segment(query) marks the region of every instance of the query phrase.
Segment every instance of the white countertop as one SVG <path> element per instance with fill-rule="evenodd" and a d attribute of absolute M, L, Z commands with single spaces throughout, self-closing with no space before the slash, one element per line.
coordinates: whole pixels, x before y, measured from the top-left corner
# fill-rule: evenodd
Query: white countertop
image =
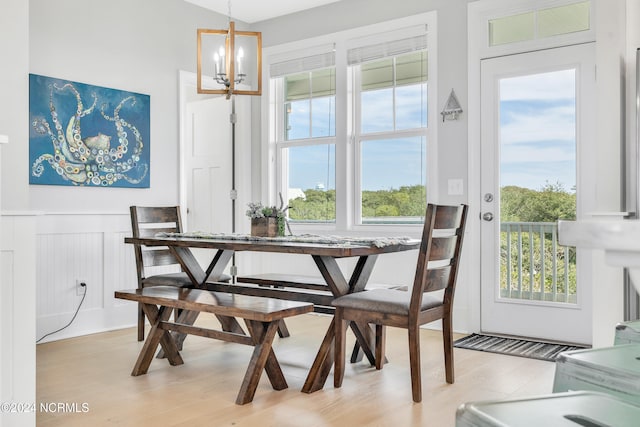
<path fill-rule="evenodd" d="M 628 267 L 635 286 L 640 292 L 640 220 L 630 220 L 613 219 L 605 220 L 558 221 L 558 238 L 561 245 L 571 246 L 587 249 L 604 249 L 606 262 L 612 266 Z"/>
<path fill-rule="evenodd" d="M 617 250 L 640 252 L 640 220 L 597 220 L 563 221 L 558 222 L 559 243 L 563 245 L 594 249 Z"/>

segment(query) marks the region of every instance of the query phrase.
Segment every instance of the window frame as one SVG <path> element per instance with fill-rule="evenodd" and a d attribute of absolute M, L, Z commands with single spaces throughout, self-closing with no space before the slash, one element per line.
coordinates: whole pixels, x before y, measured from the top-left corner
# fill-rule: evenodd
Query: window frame
<path fill-rule="evenodd" d="M 515 42 L 494 45 L 490 44 L 489 26 L 491 20 L 510 17 L 515 15 L 532 12 L 536 14 L 540 11 L 552 8 L 561 7 L 583 2 L 586 0 L 529 0 L 521 2 L 510 2 L 504 7 L 497 7 L 493 4 L 481 5 L 476 7 L 477 20 L 474 24 L 477 28 L 476 34 L 481 36 L 476 41 L 477 53 L 480 58 L 488 58 L 569 45 L 584 43 L 595 39 L 595 18 L 594 1 L 590 0 L 590 26 L 588 30 L 567 33 L 545 37 L 535 37 L 531 39 Z"/>
<path fill-rule="evenodd" d="M 284 76 L 276 79 L 269 78 L 269 85 L 276 100 L 274 104 L 273 115 L 270 120 L 275 131 L 274 138 L 275 162 L 277 167 L 275 181 L 277 198 L 275 202 L 269 203 L 277 205 L 279 201 L 279 193 L 282 193 L 284 198 L 289 180 L 288 171 L 283 165 L 288 164 L 288 153 L 286 149 L 293 147 L 312 146 L 321 146 L 334 144 L 334 153 L 337 148 L 337 129 L 334 136 L 320 137 L 313 137 L 294 139 L 286 139 L 287 128 L 285 129 L 286 124 L 284 108 L 287 102 L 284 96 Z M 317 221 L 312 224 L 332 226 L 336 221 Z M 302 225 L 306 223 L 293 222 L 290 224 Z M 338 178 L 334 177 L 336 188 Z M 309 126 L 313 127 L 311 121 Z"/>
<path fill-rule="evenodd" d="M 355 126 L 359 126 L 354 109 L 354 83 L 347 64 L 347 51 L 354 47 L 410 37 L 420 31 L 427 34 L 428 70 L 427 124 L 426 135 L 427 201 L 438 200 L 437 147 L 437 128 L 438 120 L 437 97 L 437 13 L 433 11 L 412 16 L 271 47 L 263 50 L 265 81 L 269 82 L 266 96 L 262 96 L 262 127 L 261 164 L 262 168 L 260 188 L 266 202 L 277 205 L 280 193 L 288 181 L 286 155 L 281 148 L 304 145 L 306 140 L 284 141 L 284 111 L 278 108 L 284 104 L 283 79 L 271 79 L 270 64 L 304 57 L 331 47 L 335 52 L 336 84 L 335 107 L 335 136 L 312 138 L 314 145 L 335 142 L 335 157 L 336 217 L 335 222 L 291 223 L 294 232 L 361 232 L 391 233 L 411 229 L 418 230 L 422 224 L 396 224 L 392 223 L 370 224 L 361 223 L 360 156 L 360 146 L 356 141 Z M 394 131 L 396 135 L 418 134 L 423 137 L 424 132 L 412 132 Z M 365 138 L 376 137 L 368 134 Z"/>
<path fill-rule="evenodd" d="M 350 78 L 353 83 L 352 98 L 353 121 L 352 139 L 354 146 L 354 211 L 353 222 L 356 227 L 372 225 L 376 227 L 405 224 L 423 224 L 423 215 L 421 221 L 392 223 L 393 222 L 364 223 L 362 215 L 362 171 L 363 167 L 362 160 L 362 145 L 368 141 L 377 141 L 386 139 L 401 138 L 422 137 L 426 139 L 427 150 L 425 154 L 427 158 L 425 164 L 427 175 L 425 185 L 427 194 L 430 194 L 429 177 L 430 164 L 429 141 L 429 124 L 433 124 L 427 110 L 427 127 L 397 130 L 397 129 L 375 132 L 363 132 L 361 118 L 359 100 L 361 100 L 361 64 L 349 67 Z M 393 92 L 393 123 L 396 127 L 396 89 L 403 85 L 397 85 L 395 81 L 392 86 Z M 429 102 L 429 83 L 431 79 L 427 78 L 427 102 Z M 393 55 L 385 58 L 394 58 L 400 55 Z M 429 47 L 425 50 L 429 53 Z"/>

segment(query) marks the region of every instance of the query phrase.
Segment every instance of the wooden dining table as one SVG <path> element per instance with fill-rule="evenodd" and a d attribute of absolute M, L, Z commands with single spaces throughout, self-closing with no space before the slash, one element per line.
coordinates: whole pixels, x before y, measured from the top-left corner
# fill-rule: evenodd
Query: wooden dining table
<path fill-rule="evenodd" d="M 312 257 L 332 296 L 337 298 L 349 293 L 364 291 L 379 255 L 418 249 L 421 241 L 404 237 L 398 238 L 352 238 L 348 237 L 298 236 L 267 238 L 239 235 L 192 233 L 182 233 L 140 238 L 126 237 L 124 243 L 169 248 L 193 283 L 194 287 L 218 291 L 223 290 L 233 292 L 236 286 L 239 291 L 244 284 L 222 284 L 218 282 L 235 253 L 244 251 L 289 254 L 308 255 Z M 334 353 L 334 321 L 332 320 L 301 390 L 307 394 L 322 389 L 332 368 Z M 373 336 L 368 325 L 351 324 L 359 346 L 369 355 L 373 355 Z M 192 252 L 194 248 L 208 249 L 213 250 L 209 264 L 203 267 Z M 241 332 L 241 327 L 235 319 L 218 316 L 225 330 Z M 342 269 L 338 263 L 340 258 L 357 258 L 356 264 L 350 274 Z M 183 311 L 178 321 L 187 324 L 194 324 L 198 313 Z"/>

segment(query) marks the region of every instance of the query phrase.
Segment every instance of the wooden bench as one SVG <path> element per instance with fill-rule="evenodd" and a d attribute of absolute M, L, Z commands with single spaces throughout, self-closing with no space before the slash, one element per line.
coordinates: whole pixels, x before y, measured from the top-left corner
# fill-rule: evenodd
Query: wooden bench
<path fill-rule="evenodd" d="M 280 288 L 295 288 L 322 291 L 327 291 L 327 285 L 323 277 L 315 276 L 275 273 L 262 273 L 253 275 L 239 276 L 235 279 L 239 283 L 249 283 L 261 286 Z M 367 289 L 382 288 L 404 290 L 408 290 L 407 285 L 397 285 L 369 283 L 366 287 Z"/>
<path fill-rule="evenodd" d="M 252 401 L 263 369 L 265 370 L 274 390 L 281 390 L 287 388 L 287 384 L 277 359 L 271 346 L 280 321 L 285 318 L 313 311 L 313 305 L 309 303 L 231 294 L 204 290 L 159 286 L 148 288 L 119 291 L 115 291 L 115 297 L 141 303 L 145 314 L 151 324 L 151 329 L 132 371 L 133 376 L 143 375 L 147 372 L 159 343 L 170 365 L 184 364 L 173 336 L 169 331 L 180 334 L 190 334 L 242 344 L 254 346 L 253 353 L 236 400 L 237 404 L 241 405 Z M 169 322 L 170 314 L 174 310 L 181 310 L 185 317 L 188 312 L 205 312 L 224 317 L 243 318 L 251 336 L 238 333 L 181 324 L 182 314 L 175 323 Z"/>
<path fill-rule="evenodd" d="M 267 295 L 271 297 L 313 302 L 315 312 L 333 314 L 335 308 L 330 304 L 334 297 L 328 290 L 325 279 L 318 276 L 276 273 L 262 273 L 258 274 L 237 277 L 236 282 L 249 286 L 239 290 L 237 285 L 224 285 L 220 284 L 213 287 L 215 290 L 241 293 L 251 295 Z M 381 288 L 407 291 L 409 286 L 388 284 L 368 283 L 365 289 L 374 289 Z M 361 361 L 364 355 L 360 350 L 360 346 L 355 342 L 350 360 L 352 364 Z M 284 337 L 290 335 L 283 320 L 279 330 L 280 336 Z M 265 288 L 273 288 L 268 290 L 257 290 L 250 288 L 255 285 Z M 373 355 L 367 355 L 369 360 L 373 360 Z"/>

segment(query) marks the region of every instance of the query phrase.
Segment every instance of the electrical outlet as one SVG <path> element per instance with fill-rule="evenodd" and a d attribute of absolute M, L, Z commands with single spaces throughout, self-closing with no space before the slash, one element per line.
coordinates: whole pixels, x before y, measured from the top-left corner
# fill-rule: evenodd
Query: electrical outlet
<path fill-rule="evenodd" d="M 80 279 L 76 279 L 76 295 L 81 296 L 86 292 L 86 280 Z M 83 287 L 82 284 L 85 284 Z"/>

